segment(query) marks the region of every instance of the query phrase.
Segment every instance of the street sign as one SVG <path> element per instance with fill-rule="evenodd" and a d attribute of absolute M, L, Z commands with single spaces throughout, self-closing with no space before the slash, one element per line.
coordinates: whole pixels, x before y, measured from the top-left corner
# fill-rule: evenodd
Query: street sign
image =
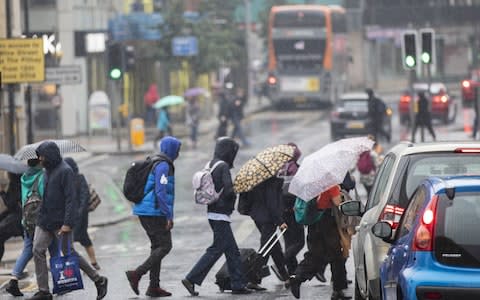
<path fill-rule="evenodd" d="M 0 39 L 0 75 L 2 83 L 17 83 L 40 82 L 44 81 L 45 77 L 44 65 L 45 66 L 43 47 L 43 43 L 42 39 L 26 39 Z"/>
<path fill-rule="evenodd" d="M 172 54 L 175 56 L 194 56 L 198 54 L 198 40 L 196 37 L 192 36 L 189 36 L 185 37 L 174 37 L 172 40 Z"/>
<path fill-rule="evenodd" d="M 81 72 L 81 67 L 78 65 L 69 65 L 67 66 L 53 67 L 49 67 L 45 68 L 45 82 L 63 85 L 73 85 L 82 83 Z"/>

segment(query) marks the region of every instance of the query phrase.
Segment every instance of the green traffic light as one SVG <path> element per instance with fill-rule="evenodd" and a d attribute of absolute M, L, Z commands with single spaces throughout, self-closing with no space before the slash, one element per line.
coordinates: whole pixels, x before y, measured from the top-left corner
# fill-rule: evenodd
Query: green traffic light
<path fill-rule="evenodd" d="M 415 66 L 415 61 L 414 57 L 409 55 L 410 56 L 406 56 L 405 61 L 406 66 L 412 68 Z"/>
<path fill-rule="evenodd" d="M 423 52 L 421 56 L 422 62 L 426 64 L 430 63 L 431 59 L 430 54 L 426 52 Z"/>
<path fill-rule="evenodd" d="M 109 71 L 111 72 L 109 74 L 110 78 L 115 80 L 120 78 L 122 74 L 121 70 L 119 68 L 115 68 Z"/>

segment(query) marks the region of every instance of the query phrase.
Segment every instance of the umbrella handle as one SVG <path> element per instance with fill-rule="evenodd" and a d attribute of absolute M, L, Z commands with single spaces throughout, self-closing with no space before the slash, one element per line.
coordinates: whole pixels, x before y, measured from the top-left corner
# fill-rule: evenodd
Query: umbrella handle
<path fill-rule="evenodd" d="M 275 245 L 283 235 L 287 229 L 288 228 L 283 228 L 285 229 L 281 230 L 279 235 L 276 234 L 276 231 L 264 246 L 259 252 L 262 256 L 264 258 L 267 256 L 270 251 Z M 264 249 L 275 236 L 276 238 L 270 245 L 267 250 Z M 266 250 L 264 251 L 263 251 L 263 255 L 261 250 Z"/>

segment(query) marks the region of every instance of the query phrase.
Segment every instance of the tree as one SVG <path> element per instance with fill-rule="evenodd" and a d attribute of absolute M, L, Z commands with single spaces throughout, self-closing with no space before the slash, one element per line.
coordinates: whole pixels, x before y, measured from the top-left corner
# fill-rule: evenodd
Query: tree
<path fill-rule="evenodd" d="M 259 12 L 258 18 L 261 25 L 261 31 L 260 29 L 259 35 L 262 39 L 264 43 L 264 47 L 266 48 L 267 39 L 268 35 L 268 26 L 270 10 L 271 10 L 272 6 L 283 5 L 287 4 L 288 1 L 284 0 L 265 0 L 264 9 L 263 11 Z"/>

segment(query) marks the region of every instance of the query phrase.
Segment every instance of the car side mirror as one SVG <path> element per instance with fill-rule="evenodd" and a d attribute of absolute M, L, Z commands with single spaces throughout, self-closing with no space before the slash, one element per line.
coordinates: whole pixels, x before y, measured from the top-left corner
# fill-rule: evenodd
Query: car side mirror
<path fill-rule="evenodd" d="M 386 242 L 390 242 L 392 237 L 393 230 L 391 224 L 387 222 L 383 221 L 380 221 L 375 224 L 371 229 L 373 234 Z"/>
<path fill-rule="evenodd" d="M 342 213 L 347 216 L 362 216 L 363 213 L 362 208 L 362 204 L 360 201 L 352 200 L 351 201 L 347 201 L 340 204 L 339 208 Z"/>

